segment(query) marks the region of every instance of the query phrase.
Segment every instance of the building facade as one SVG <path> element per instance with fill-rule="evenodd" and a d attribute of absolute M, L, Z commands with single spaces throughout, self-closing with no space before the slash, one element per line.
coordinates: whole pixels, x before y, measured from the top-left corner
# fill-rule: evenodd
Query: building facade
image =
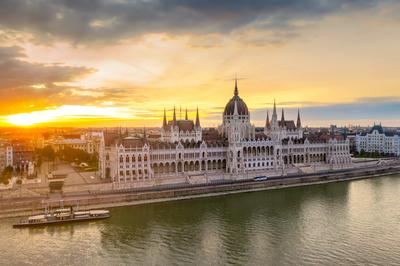
<path fill-rule="evenodd" d="M 188 117 L 187 108 L 185 114 L 185 118 L 183 121 L 182 119 L 178 120 L 176 118 L 176 111 L 174 106 L 173 115 L 173 119 L 167 122 L 166 113 L 165 108 L 164 110 L 163 125 L 161 129 L 161 141 L 173 143 L 183 141 L 183 142 L 187 141 L 191 142 L 192 141 L 197 142 L 202 140 L 202 130 L 200 124 L 198 108 L 196 114 L 196 120 L 195 124 L 192 120 L 189 120 Z"/>
<path fill-rule="evenodd" d="M 378 153 L 391 155 L 400 156 L 400 134 L 392 134 L 386 133 L 381 125 L 374 125 L 368 133 L 364 134 L 356 134 L 355 139 L 356 148 L 357 152 Z"/>
<path fill-rule="evenodd" d="M 330 168 L 343 168 L 351 166 L 351 158 L 349 150 L 349 142 L 332 139 L 328 141 L 313 141 L 303 138 L 303 129 L 301 125 L 300 112 L 298 112 L 297 122 L 286 120 L 282 109 L 282 118 L 278 121 L 275 102 L 271 120 L 267 117 L 264 132 L 261 136 L 255 134 L 255 127 L 251 124 L 249 111 L 246 104 L 239 96 L 237 81 L 235 81 L 234 95 L 227 104 L 222 115 L 222 123 L 218 128 L 218 138 L 206 140 L 202 139 L 199 115 L 197 110 L 196 121 L 190 121 L 187 116 L 183 120 L 176 120 L 175 109 L 172 121 L 167 121 L 165 110 L 161 132 L 161 138 L 157 140 L 146 139 L 146 134 L 142 139 L 119 135 L 112 142 L 106 142 L 101 153 L 100 166 L 100 175 L 115 182 L 126 182 L 156 178 L 223 175 L 233 179 L 243 178 L 252 173 L 284 173 L 286 169 L 320 165 Z"/>
<path fill-rule="evenodd" d="M 4 168 L 8 167 L 9 166 L 13 166 L 13 146 L 7 143 L 1 143 L 0 141 L 0 172 L 4 170 Z"/>
<path fill-rule="evenodd" d="M 53 149 L 55 151 L 63 150 L 66 147 L 77 149 L 84 151 L 90 154 L 98 153 L 100 152 L 100 148 L 102 144 L 102 140 L 104 139 L 102 132 L 88 132 L 81 135 L 80 138 L 64 138 L 60 136 L 55 137 L 47 141 L 45 145 L 50 145 Z"/>

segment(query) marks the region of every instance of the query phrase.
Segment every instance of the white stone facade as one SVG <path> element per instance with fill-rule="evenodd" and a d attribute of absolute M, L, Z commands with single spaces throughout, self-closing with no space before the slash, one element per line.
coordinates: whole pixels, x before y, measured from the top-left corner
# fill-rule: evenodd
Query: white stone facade
<path fill-rule="evenodd" d="M 205 176 L 212 175 L 229 176 L 233 179 L 239 178 L 252 173 L 262 173 L 267 175 L 272 172 L 283 172 L 288 168 L 294 168 L 302 166 L 323 165 L 333 168 L 343 168 L 351 166 L 351 159 L 348 141 L 340 141 L 332 139 L 327 142 L 311 142 L 307 139 L 303 139 L 303 130 L 299 121 L 295 130 L 292 124 L 289 130 L 285 125 L 280 127 L 276 117 L 276 110 L 275 106 L 272 121 L 266 125 L 264 136 L 255 138 L 254 127 L 250 122 L 250 115 L 246 105 L 238 96 L 237 85 L 234 96 L 226 106 L 223 116 L 223 124 L 219 127 L 220 139 L 207 141 L 194 138 L 188 139 L 174 139 L 166 138 L 165 131 L 169 130 L 168 126 L 175 122 L 166 123 L 165 113 L 162 129 L 162 136 L 160 141 L 152 142 L 145 139 L 125 138 L 120 137 L 118 141 L 104 148 L 100 162 L 100 176 L 110 178 L 114 182 L 123 182 L 170 177 Z M 195 126 L 200 124 L 197 116 Z"/>
<path fill-rule="evenodd" d="M 372 153 L 376 152 L 386 154 L 392 154 L 400 157 L 400 135 L 386 135 L 381 125 L 375 125 L 370 131 L 369 133 L 362 135 L 360 134 L 355 136 L 356 150 L 359 152 L 365 152 Z"/>
<path fill-rule="evenodd" d="M 202 131 L 199 120 L 199 114 L 197 109 L 196 119 L 196 123 L 188 119 L 187 109 L 184 120 L 176 120 L 176 113 L 174 107 L 173 119 L 167 123 L 166 113 L 164 109 L 164 116 L 163 125 L 161 129 L 161 141 L 173 143 L 183 141 L 183 142 L 190 141 L 198 142 L 202 140 Z"/>
<path fill-rule="evenodd" d="M 10 145 L 6 143 L 0 143 L 0 172 L 5 168 L 8 166 L 13 166 L 13 150 L 12 145 Z"/>

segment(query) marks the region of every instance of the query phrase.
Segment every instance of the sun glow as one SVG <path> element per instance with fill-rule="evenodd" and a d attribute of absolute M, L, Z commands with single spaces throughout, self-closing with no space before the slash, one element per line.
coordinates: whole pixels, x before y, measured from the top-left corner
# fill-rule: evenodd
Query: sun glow
<path fill-rule="evenodd" d="M 65 105 L 53 109 L 38 111 L 27 113 L 22 113 L 11 115 L 5 117 L 5 121 L 10 124 L 17 126 L 32 126 L 34 125 L 52 122 L 60 122 L 81 119 L 109 118 L 118 118 L 123 119 L 134 118 L 135 116 L 131 114 L 125 108 L 107 107 L 88 106 L 70 105 Z"/>

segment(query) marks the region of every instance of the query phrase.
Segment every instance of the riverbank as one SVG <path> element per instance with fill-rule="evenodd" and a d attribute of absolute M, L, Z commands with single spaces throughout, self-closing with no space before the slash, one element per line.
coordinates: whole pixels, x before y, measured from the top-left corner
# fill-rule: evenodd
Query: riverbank
<path fill-rule="evenodd" d="M 80 208 L 109 208 L 122 206 L 144 204 L 167 201 L 179 200 L 195 198 L 219 196 L 228 194 L 241 193 L 256 191 L 313 185 L 344 181 L 349 181 L 370 178 L 400 173 L 400 165 L 390 166 L 363 169 L 352 169 L 345 171 L 336 171 L 323 173 L 299 175 L 288 176 L 280 178 L 275 178 L 264 181 L 245 180 L 226 182 L 218 184 L 212 184 L 182 185 L 168 188 L 156 187 L 149 189 L 131 189 L 96 192 L 88 194 L 62 195 L 55 195 L 48 197 L 42 197 L 21 198 L 16 202 L 0 200 L 0 218 L 27 216 L 39 212 L 41 208 L 47 204 L 55 208 L 62 199 L 64 206 L 76 206 L 78 203 Z"/>

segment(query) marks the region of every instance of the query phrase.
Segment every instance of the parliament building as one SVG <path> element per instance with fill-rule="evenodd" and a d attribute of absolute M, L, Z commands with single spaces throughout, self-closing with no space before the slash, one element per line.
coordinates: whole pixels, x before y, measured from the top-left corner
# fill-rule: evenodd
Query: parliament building
<path fill-rule="evenodd" d="M 198 108 L 195 121 L 189 119 L 186 110 L 185 119 L 177 119 L 175 109 L 172 116 L 172 120 L 167 120 L 166 110 L 164 110 L 160 139 L 149 139 L 145 133 L 143 137 L 135 137 L 120 134 L 110 141 L 103 141 L 99 154 L 100 164 L 100 175 L 105 178 L 110 178 L 114 182 L 132 182 L 141 180 L 193 176 L 223 177 L 223 179 L 239 179 L 248 178 L 258 175 L 282 175 L 289 169 L 320 166 L 329 169 L 345 168 L 351 166 L 351 159 L 348 141 L 332 139 L 328 140 L 310 140 L 303 136 L 303 129 L 299 112 L 298 111 L 296 123 L 292 120 L 286 120 L 283 109 L 279 120 L 275 101 L 270 119 L 268 110 L 265 125 L 263 132 L 256 132 L 255 127 L 251 122 L 249 109 L 244 101 L 239 95 L 237 81 L 235 81 L 234 95 L 226 105 L 222 117 L 222 124 L 215 131 L 214 137 L 205 137 L 200 121 Z"/>

